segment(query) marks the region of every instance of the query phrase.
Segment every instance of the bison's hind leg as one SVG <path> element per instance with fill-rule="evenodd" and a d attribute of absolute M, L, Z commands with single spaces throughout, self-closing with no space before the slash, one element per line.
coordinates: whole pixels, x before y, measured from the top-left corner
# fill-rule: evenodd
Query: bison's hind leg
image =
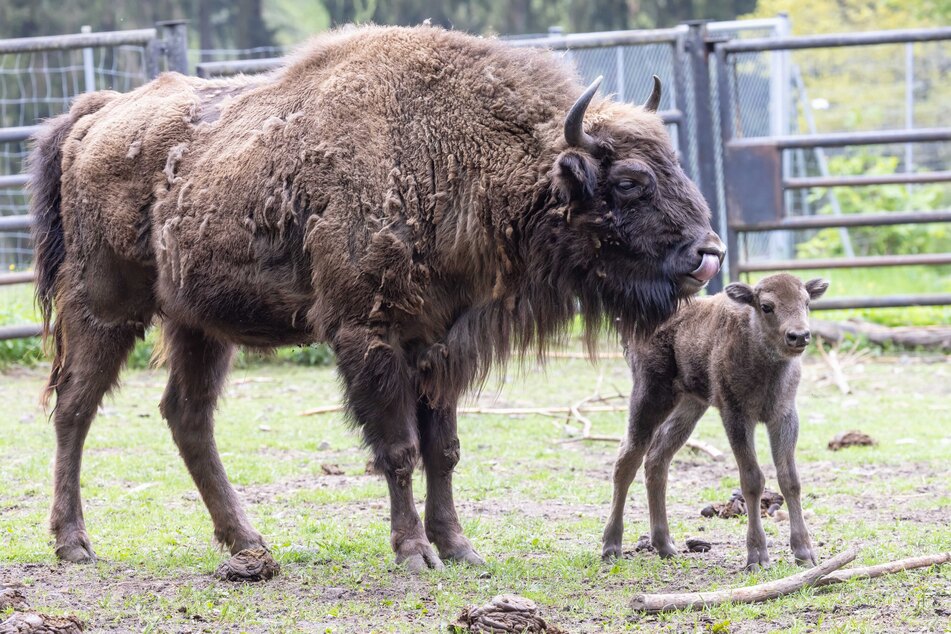
<path fill-rule="evenodd" d="M 58 557 L 71 562 L 85 562 L 94 560 L 95 556 L 84 522 L 80 492 L 80 472 L 84 442 L 102 398 L 117 382 L 119 372 L 134 344 L 136 334 L 141 332 L 141 327 L 124 323 L 119 325 L 106 323 L 90 313 L 85 305 L 75 301 L 61 302 L 53 335 L 56 347 L 56 356 L 50 378 L 49 390 L 56 393 L 54 421 L 57 445 L 54 470 L 54 496 L 50 519 L 51 530 L 55 538 L 55 550 Z"/>
<path fill-rule="evenodd" d="M 219 575 L 230 580 L 260 580 L 274 575 L 279 568 L 271 557 L 261 535 L 251 525 L 226 474 L 217 449 L 213 434 L 213 413 L 230 365 L 234 346 L 209 337 L 201 332 L 174 322 L 166 322 L 164 328 L 164 342 L 169 368 L 169 380 L 161 402 L 161 411 L 167 421 L 178 449 L 211 515 L 217 540 L 235 555 L 247 551 L 224 566 Z M 247 565 L 249 557 L 261 565 Z"/>

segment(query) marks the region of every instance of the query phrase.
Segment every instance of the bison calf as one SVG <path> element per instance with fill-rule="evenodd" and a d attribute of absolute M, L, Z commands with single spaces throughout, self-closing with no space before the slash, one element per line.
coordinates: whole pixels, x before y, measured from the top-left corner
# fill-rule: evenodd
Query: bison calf
<path fill-rule="evenodd" d="M 823 295 L 829 284 L 817 278 L 805 283 L 787 273 L 768 276 L 753 288 L 740 282 L 728 285 L 724 294 L 690 303 L 649 339 L 631 341 L 627 355 L 633 377 L 628 430 L 620 448 L 614 471 L 614 489 L 611 513 L 603 535 L 603 558 L 620 557 L 625 497 L 645 453 L 645 475 L 649 507 L 652 545 L 663 558 L 676 554 L 669 532 L 665 503 L 667 476 L 671 458 L 689 437 L 699 419 L 711 404 L 718 408 L 740 471 L 742 493 L 749 509 L 759 509 L 765 479 L 758 465 L 754 445 L 754 429 L 758 420 L 766 423 L 779 484 L 788 504 L 791 529 L 790 544 L 798 563 L 815 564 L 816 558 L 801 511 L 800 486 L 794 456 L 799 426 L 795 400 L 801 369 L 800 355 L 809 343 L 808 302 Z M 749 513 L 747 541 L 747 568 L 754 569 L 770 561 L 759 512 Z"/>

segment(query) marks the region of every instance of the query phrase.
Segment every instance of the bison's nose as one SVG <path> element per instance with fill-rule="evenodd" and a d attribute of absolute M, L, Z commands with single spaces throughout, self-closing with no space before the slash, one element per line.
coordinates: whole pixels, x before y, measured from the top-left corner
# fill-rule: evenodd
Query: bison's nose
<path fill-rule="evenodd" d="M 811 338 L 811 334 L 809 330 L 803 330 L 799 331 L 795 330 L 789 330 L 786 334 L 786 338 L 787 344 L 791 347 L 803 347 L 807 345 Z"/>
<path fill-rule="evenodd" d="M 715 255 L 721 264 L 725 254 L 726 247 L 717 234 L 710 232 L 705 241 L 698 249 L 698 253 L 703 257 L 705 255 Z"/>

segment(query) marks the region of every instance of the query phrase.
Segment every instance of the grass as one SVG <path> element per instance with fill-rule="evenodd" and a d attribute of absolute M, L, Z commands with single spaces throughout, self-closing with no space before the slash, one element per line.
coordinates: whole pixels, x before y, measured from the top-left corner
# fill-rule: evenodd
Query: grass
<path fill-rule="evenodd" d="M 223 458 L 257 528 L 265 534 L 283 568 L 281 577 L 261 585 L 234 585 L 213 581 L 211 573 L 224 557 L 211 541 L 211 523 L 155 408 L 165 379 L 163 371 L 127 371 L 123 389 L 105 404 L 87 443 L 82 481 L 87 524 L 101 562 L 93 566 L 61 565 L 54 559 L 45 523 L 50 497 L 53 430 L 35 404 L 43 378 L 40 368 L 12 370 L 0 375 L 0 483 L 0 582 L 20 582 L 35 610 L 79 615 L 97 631 L 444 632 L 464 605 L 484 602 L 499 593 L 516 593 L 537 601 L 548 618 L 571 632 L 670 631 L 941 631 L 951 608 L 951 568 L 903 573 L 878 580 L 798 593 L 762 605 L 735 605 L 651 617 L 630 612 L 625 606 L 635 592 L 734 587 L 795 573 L 788 549 L 788 524 L 765 520 L 774 567 L 758 574 L 743 573 L 745 521 L 700 518 L 699 510 L 709 502 L 726 500 L 738 483 L 735 466 L 684 453 L 674 461 L 668 498 L 674 541 L 698 534 L 713 543 L 713 551 L 665 561 L 640 552 L 611 565 L 600 562 L 600 535 L 609 502 L 613 444 L 556 444 L 565 436 L 564 421 L 539 417 L 461 416 L 462 461 L 456 475 L 456 495 L 465 529 L 489 564 L 483 569 L 458 566 L 414 576 L 394 566 L 390 550 L 386 488 L 380 478 L 364 474 L 367 455 L 340 416 L 301 417 L 302 409 L 340 401 L 332 369 L 285 366 L 238 368 L 218 415 L 217 436 Z M 878 359 L 849 370 L 854 394 L 846 396 L 819 381 L 824 367 L 808 362 L 799 400 L 802 425 L 799 455 L 809 524 L 822 559 L 854 543 L 864 547 L 856 566 L 949 549 L 951 418 L 949 364 L 918 359 Z M 605 391 L 630 389 L 623 361 L 606 359 L 599 367 L 571 359 L 502 376 L 480 400 L 509 405 L 566 405 L 589 395 L 599 381 Z M 639 479 L 632 488 L 627 515 L 626 548 L 647 530 L 645 492 Z M 830 452 L 824 446 L 836 432 L 857 427 L 880 441 L 876 447 Z M 697 438 L 727 449 L 718 417 L 710 411 L 697 429 Z M 621 434 L 624 414 L 593 414 L 595 434 Z M 776 483 L 762 431 L 759 452 L 771 489 Z M 324 476 L 321 464 L 339 464 L 346 476 Z"/>

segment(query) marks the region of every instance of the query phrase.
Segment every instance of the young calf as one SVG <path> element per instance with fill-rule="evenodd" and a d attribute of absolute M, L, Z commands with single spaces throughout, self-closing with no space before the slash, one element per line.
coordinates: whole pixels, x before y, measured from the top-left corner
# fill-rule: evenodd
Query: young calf
<path fill-rule="evenodd" d="M 753 288 L 740 282 L 728 285 L 724 293 L 686 305 L 648 340 L 630 342 L 627 354 L 633 377 L 628 430 L 615 465 L 612 510 L 603 535 L 603 558 L 620 557 L 625 497 L 646 452 L 645 477 L 648 496 L 652 545 L 662 557 L 672 557 L 676 551 L 669 534 L 665 502 L 668 467 L 673 456 L 686 441 L 710 404 L 718 408 L 740 471 L 741 488 L 748 508 L 747 568 L 754 569 L 770 562 L 759 511 L 764 482 L 754 448 L 754 429 L 758 420 L 766 423 L 779 484 L 788 506 L 791 531 L 790 543 L 797 562 L 808 565 L 817 561 L 802 514 L 799 481 L 794 456 L 798 433 L 798 418 L 795 401 L 801 368 L 800 356 L 809 342 L 808 301 L 822 296 L 829 283 L 819 278 L 805 283 L 790 274 L 776 274 L 763 279 Z"/>

